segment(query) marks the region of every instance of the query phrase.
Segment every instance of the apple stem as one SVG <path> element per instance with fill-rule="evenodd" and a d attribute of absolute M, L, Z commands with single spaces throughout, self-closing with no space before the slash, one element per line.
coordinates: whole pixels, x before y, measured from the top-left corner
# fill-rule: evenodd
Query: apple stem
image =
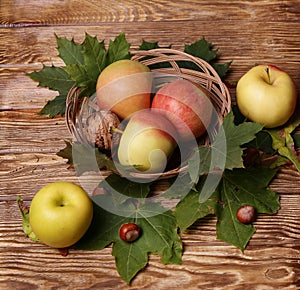
<path fill-rule="evenodd" d="M 115 133 L 123 134 L 125 132 L 117 128 L 113 127 L 111 130 Z"/>
<path fill-rule="evenodd" d="M 270 85 L 271 83 L 269 70 L 269 67 L 266 67 L 265 70 L 268 76 L 268 79 Z"/>

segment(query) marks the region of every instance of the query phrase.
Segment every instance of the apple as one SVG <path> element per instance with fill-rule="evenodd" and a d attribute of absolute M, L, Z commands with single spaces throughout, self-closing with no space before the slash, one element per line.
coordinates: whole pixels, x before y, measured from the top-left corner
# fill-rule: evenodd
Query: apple
<path fill-rule="evenodd" d="M 126 166 L 136 166 L 136 169 L 140 171 L 146 171 L 152 173 L 162 172 L 164 170 L 168 160 L 177 145 L 176 141 L 177 135 L 176 129 L 166 117 L 158 112 L 149 109 L 140 111 L 133 114 L 129 120 L 122 134 L 118 149 L 118 158 L 121 165 Z"/>
<path fill-rule="evenodd" d="M 212 116 L 213 106 L 210 100 L 210 92 L 203 87 L 188 80 L 180 79 L 166 84 L 158 90 L 153 99 L 151 107 L 162 110 L 175 126 L 179 134 L 183 140 L 189 140 L 192 138 L 199 137 L 205 133 L 210 123 Z"/>
<path fill-rule="evenodd" d="M 267 128 L 274 128 L 285 124 L 293 114 L 296 108 L 297 96 L 296 86 L 291 78 L 287 73 L 276 66 L 272 65 L 257 65 L 244 74 L 237 83 L 236 92 L 237 105 L 242 114 L 247 118 L 252 121 L 263 124 Z"/>
<path fill-rule="evenodd" d="M 29 220 L 32 230 L 41 242 L 49 246 L 56 248 L 65 248 L 74 244 L 85 234 L 91 223 L 93 215 L 93 205 L 87 193 L 79 186 L 71 182 L 54 182 L 46 185 L 37 192 L 33 198 L 30 206 L 29 215 Z"/>
<path fill-rule="evenodd" d="M 152 74 L 147 66 L 137 61 L 127 59 L 125 60 L 121 60 L 114 62 L 106 67 L 100 74 L 97 80 L 96 90 L 97 102 L 100 109 L 109 110 L 115 113 L 122 119 L 124 119 L 135 112 L 150 107 L 150 97 L 152 89 L 152 84 L 153 78 Z"/>

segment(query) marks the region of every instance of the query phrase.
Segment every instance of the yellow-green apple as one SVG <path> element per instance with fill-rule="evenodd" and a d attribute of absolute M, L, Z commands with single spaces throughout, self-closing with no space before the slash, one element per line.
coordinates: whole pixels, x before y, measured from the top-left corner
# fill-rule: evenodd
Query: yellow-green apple
<path fill-rule="evenodd" d="M 147 109 L 149 110 L 144 110 L 134 113 L 129 120 L 121 137 L 118 149 L 118 158 L 121 165 L 126 166 L 136 166 L 136 169 L 153 173 L 154 172 L 161 172 L 165 169 L 168 159 L 172 154 L 176 146 L 177 133 L 176 130 L 172 124 L 165 116 L 154 110 Z"/>
<path fill-rule="evenodd" d="M 65 248 L 70 246 L 77 242 L 85 233 L 89 227 L 93 216 L 93 205 L 87 193 L 79 186 L 71 182 L 54 182 L 46 185 L 37 192 L 33 198 L 30 206 L 29 215 L 29 220 L 32 230 L 41 242 L 49 246 L 57 248 Z"/>
<path fill-rule="evenodd" d="M 280 126 L 286 123 L 295 111 L 297 99 L 297 91 L 294 83 L 291 77 L 286 72 L 274 65 L 257 65 L 252 68 L 243 75 L 237 83 L 236 92 L 237 105 L 243 115 L 250 120 L 264 125 L 268 128 L 272 128 Z"/>
<path fill-rule="evenodd" d="M 210 92 L 203 87 L 188 80 L 180 79 L 166 84 L 158 90 L 153 99 L 151 107 L 162 110 L 171 121 L 182 138 L 187 141 L 192 138 L 199 137 L 205 133 L 211 121 L 212 116 L 213 106 L 210 100 Z"/>
<path fill-rule="evenodd" d="M 98 78 L 96 88 L 97 102 L 100 108 L 101 109 L 110 110 L 116 114 L 122 119 L 126 118 L 133 113 L 140 110 L 145 109 L 150 107 L 150 98 L 153 78 L 152 74 L 147 66 L 137 61 L 127 59 L 125 60 L 121 60 L 114 62 L 105 68 L 100 74 Z"/>

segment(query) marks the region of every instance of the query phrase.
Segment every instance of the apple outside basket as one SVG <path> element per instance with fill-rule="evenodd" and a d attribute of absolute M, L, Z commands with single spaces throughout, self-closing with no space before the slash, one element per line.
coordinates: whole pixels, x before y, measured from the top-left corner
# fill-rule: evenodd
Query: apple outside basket
<path fill-rule="evenodd" d="M 154 50 L 132 52 L 132 59 L 141 62 L 150 68 L 152 72 L 168 76 L 169 81 L 176 79 L 185 79 L 193 82 L 199 84 L 210 92 L 210 98 L 215 110 L 216 117 L 214 123 L 210 125 L 211 136 L 215 134 L 222 123 L 223 118 L 231 109 L 231 98 L 228 89 L 212 66 L 208 63 L 201 59 L 180 51 L 172 49 L 152 49 Z M 82 97 L 80 88 L 74 87 L 68 93 L 66 104 L 66 122 L 68 129 L 74 140 L 83 144 L 90 143 L 86 135 L 86 124 L 87 120 L 86 116 L 96 112 L 99 113 L 99 109 L 95 98 Z M 179 173 L 187 170 L 187 165 L 183 163 L 175 168 L 171 168 L 162 173 L 140 173 L 135 171 L 129 172 L 129 175 L 135 178 L 150 179 L 164 179 L 177 176 Z M 207 133 L 198 140 L 199 144 L 204 144 L 208 145 L 211 141 Z M 192 68 L 184 68 L 180 67 L 180 61 L 189 62 Z M 107 139 L 107 130 L 102 130 L 102 141 Z M 200 70 L 194 70 L 196 65 Z M 162 82 L 169 82 L 166 79 Z"/>

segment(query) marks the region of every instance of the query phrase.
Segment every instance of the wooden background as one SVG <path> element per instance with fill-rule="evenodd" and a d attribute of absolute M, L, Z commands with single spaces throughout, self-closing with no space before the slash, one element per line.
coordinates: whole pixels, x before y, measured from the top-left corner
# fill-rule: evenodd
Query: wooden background
<path fill-rule="evenodd" d="M 203 219 L 183 234 L 184 252 L 182 265 L 162 265 L 158 256 L 151 255 L 148 267 L 135 278 L 129 288 L 117 274 L 110 248 L 99 251 L 71 251 L 69 256 L 63 257 L 54 249 L 32 242 L 24 236 L 21 226 L 21 220 L 16 203 L 16 196 L 21 194 L 26 202 L 30 202 L 34 194 L 46 183 L 58 180 L 78 181 L 73 171 L 68 170 L 65 160 L 56 156 L 56 152 L 64 147 L 64 139 L 70 138 L 63 117 L 51 119 L 36 114 L 56 93 L 43 88 L 38 88 L 36 83 L 28 78 L 27 73 L 41 68 L 43 64 L 62 64 L 57 55 L 55 34 L 82 42 L 85 32 L 107 41 L 124 31 L 135 49 L 143 40 L 158 41 L 162 45 L 173 44 L 173 48 L 182 49 L 184 43 L 192 43 L 203 36 L 219 49 L 220 61 L 233 61 L 228 79 L 236 80 L 253 65 L 266 62 L 275 64 L 287 71 L 294 78 L 299 92 L 300 86 L 300 0 L 245 1 L 227 0 L 198 1 L 134 0 L 125 1 L 113 0 L 77 0 L 73 1 L 61 0 L 0 0 L 0 223 L 0 289 L 208 289 L 300 289 L 300 175 L 292 166 L 284 168 L 280 171 L 270 187 L 281 195 L 281 209 L 276 216 L 260 216 L 255 224 L 257 231 L 243 255 L 238 249 L 215 239 L 215 219 Z M 234 100 L 234 89 L 230 90 Z"/>

